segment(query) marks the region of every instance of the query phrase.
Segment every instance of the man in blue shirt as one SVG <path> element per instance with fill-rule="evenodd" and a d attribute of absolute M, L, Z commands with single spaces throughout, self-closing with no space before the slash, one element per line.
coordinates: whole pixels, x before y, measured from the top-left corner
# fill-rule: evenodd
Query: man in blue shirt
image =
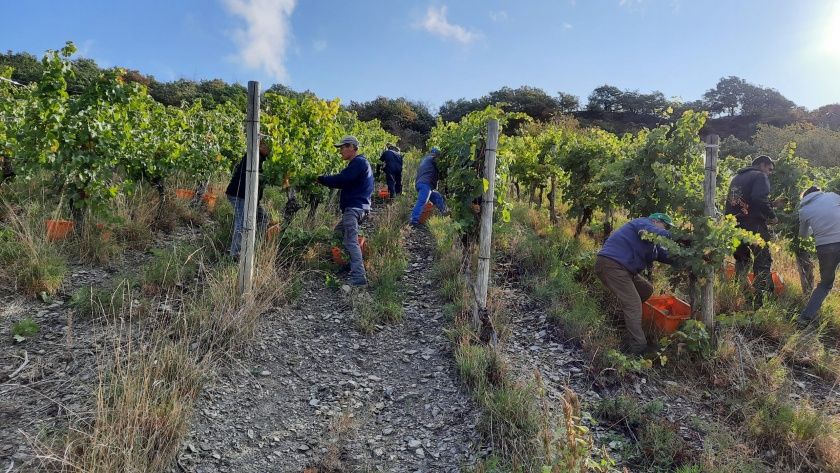
<path fill-rule="evenodd" d="M 417 201 L 413 209 L 410 222 L 412 226 L 418 226 L 423 209 L 428 201 L 432 202 L 442 214 L 448 213 L 443 195 L 436 191 L 439 174 L 436 162 L 436 158 L 440 155 L 440 149 L 436 147 L 432 147 L 429 153 L 421 161 L 417 171 L 415 186 L 418 193 Z"/>
<path fill-rule="evenodd" d="M 340 208 L 342 212 L 341 222 L 336 226 L 336 231 L 343 235 L 343 244 L 350 257 L 350 284 L 354 286 L 366 286 L 367 282 L 361 249 L 358 243 L 358 232 L 360 223 L 365 219 L 371 208 L 371 196 L 374 190 L 374 177 L 370 164 L 364 156 L 358 153 L 359 142 L 354 136 L 345 136 L 339 143 L 334 145 L 338 149 L 343 159 L 347 161 L 347 165 L 339 174 L 319 176 L 317 182 L 328 187 L 340 189 Z"/>
<path fill-rule="evenodd" d="M 674 223 L 669 216 L 662 213 L 654 213 L 648 217 L 632 219 L 609 237 L 597 256 L 594 271 L 603 284 L 618 298 L 624 315 L 627 334 L 622 349 L 631 354 L 643 354 L 647 349 L 647 343 L 642 327 L 642 303 L 652 295 L 653 287 L 651 283 L 638 274 L 655 261 L 671 264 L 667 251 L 660 246 L 642 238 L 644 232 L 671 238 L 671 234 L 665 229 Z"/>
<path fill-rule="evenodd" d="M 389 142 L 386 149 L 381 155 L 379 160 L 383 163 L 377 165 L 377 175 L 379 175 L 380 169 L 384 164 L 384 170 L 386 179 L 386 183 L 389 191 L 390 199 L 402 193 L 402 178 L 403 158 L 399 151 L 399 148 Z"/>

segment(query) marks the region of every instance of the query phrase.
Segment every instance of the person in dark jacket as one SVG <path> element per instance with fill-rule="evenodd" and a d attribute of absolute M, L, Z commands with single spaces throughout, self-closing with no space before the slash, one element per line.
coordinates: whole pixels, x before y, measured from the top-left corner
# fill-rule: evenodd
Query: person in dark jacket
<path fill-rule="evenodd" d="M 415 187 L 418 193 L 418 197 L 412 212 L 410 223 L 413 227 L 418 225 L 423 209 L 428 201 L 432 202 L 442 214 L 448 213 L 445 200 L 441 194 L 436 189 L 439 175 L 437 166 L 436 159 L 440 154 L 440 150 L 436 147 L 432 147 L 429 153 L 422 159 L 418 168 L 415 183 Z"/>
<path fill-rule="evenodd" d="M 380 170 L 384 167 L 386 182 L 389 191 L 390 199 L 402 193 L 402 178 L 403 158 L 396 146 L 389 143 L 385 151 L 381 154 L 380 159 L 381 163 L 377 165 L 377 170 L 376 174 L 380 175 Z"/>
<path fill-rule="evenodd" d="M 726 201 L 725 214 L 734 215 L 740 228 L 759 234 L 764 241 L 769 242 L 771 237 L 768 225 L 778 221 L 769 198 L 771 191 L 768 177 L 774 170 L 775 162 L 765 154 L 754 159 L 751 166 L 738 171 L 730 183 Z M 754 308 L 761 306 L 765 295 L 773 294 L 774 286 L 771 277 L 772 258 L 768 246 L 751 245 L 745 243 L 738 246 L 734 254 L 737 275 L 740 280 L 745 280 L 748 267 L 752 263 L 755 277 L 753 303 Z"/>
<path fill-rule="evenodd" d="M 241 234 L 244 223 L 245 191 L 246 184 L 245 174 L 246 176 L 247 155 L 245 155 L 236 166 L 234 170 L 230 181 L 226 189 L 226 195 L 234 210 L 234 224 L 231 245 L 229 250 L 229 254 L 233 259 L 238 259 L 241 247 Z M 257 219 L 258 233 L 264 231 L 267 226 L 268 220 L 266 213 L 259 203 L 262 197 L 264 186 L 260 182 L 258 186 Z M 259 145 L 259 168 L 260 174 L 262 169 L 262 165 L 268 156 L 268 143 L 263 139 Z"/>
<path fill-rule="evenodd" d="M 627 333 L 622 344 L 622 349 L 629 354 L 642 354 L 648 350 L 647 342 L 642 326 L 642 305 L 653 293 L 653 285 L 638 273 L 657 261 L 667 264 L 672 264 L 666 249 L 642 238 L 644 232 L 671 238 L 671 234 L 665 229 L 673 224 L 672 219 L 667 214 L 655 213 L 648 217 L 633 219 L 611 234 L 597 255 L 594 270 L 597 276 L 602 282 L 619 300 L 624 316 Z"/>
<path fill-rule="evenodd" d="M 367 217 L 371 207 L 371 199 L 374 189 L 374 177 L 370 164 L 364 156 L 358 153 L 359 142 L 354 136 L 345 136 L 335 147 L 339 149 L 342 159 L 347 160 L 347 165 L 339 174 L 318 176 L 317 182 L 328 187 L 340 189 L 340 207 L 342 214 L 342 218 L 335 231 L 343 235 L 343 244 L 350 257 L 350 284 L 354 286 L 366 286 L 367 282 L 362 253 L 358 241 L 358 232 L 360 223 Z"/>

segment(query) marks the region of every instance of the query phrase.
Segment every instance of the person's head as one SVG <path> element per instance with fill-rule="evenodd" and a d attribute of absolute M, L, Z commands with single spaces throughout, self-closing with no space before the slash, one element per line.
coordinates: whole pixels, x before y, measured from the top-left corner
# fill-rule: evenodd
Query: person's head
<path fill-rule="evenodd" d="M 429 155 L 436 158 L 437 157 L 439 156 L 441 152 L 439 148 L 437 147 L 432 147 L 430 150 Z"/>
<path fill-rule="evenodd" d="M 392 151 L 399 152 L 400 150 L 397 146 L 391 143 L 388 143 L 387 145 L 387 149 Z"/>
<path fill-rule="evenodd" d="M 259 146 L 259 153 L 260 157 L 267 157 L 269 152 L 269 148 L 268 139 L 265 135 L 260 139 Z"/>
<path fill-rule="evenodd" d="M 811 186 L 802 193 L 801 198 L 803 198 L 810 194 L 821 191 L 820 187 L 813 185 L 815 186 Z"/>
<path fill-rule="evenodd" d="M 348 135 L 342 138 L 340 142 L 334 145 L 339 151 L 341 155 L 344 160 L 348 160 L 352 159 L 357 155 L 358 151 L 359 143 L 357 139 L 353 136 Z"/>
<path fill-rule="evenodd" d="M 673 221 L 671 217 L 664 213 L 657 212 L 652 214 L 648 217 L 653 223 L 655 225 L 660 228 L 665 229 L 669 228 L 673 226 Z"/>
<path fill-rule="evenodd" d="M 768 156 L 764 155 L 760 155 L 752 161 L 752 166 L 754 167 L 766 175 L 770 174 L 774 171 L 775 167 L 775 162 Z"/>

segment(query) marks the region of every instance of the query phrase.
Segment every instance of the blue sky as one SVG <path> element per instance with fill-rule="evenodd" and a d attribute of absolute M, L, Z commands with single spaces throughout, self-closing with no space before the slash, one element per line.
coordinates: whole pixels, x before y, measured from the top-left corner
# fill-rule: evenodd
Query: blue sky
<path fill-rule="evenodd" d="M 402 96 L 429 104 L 434 110 L 447 99 L 478 97 L 503 86 L 535 85 L 553 94 L 560 90 L 580 96 L 583 103 L 593 88 L 606 83 L 623 89 L 656 90 L 688 100 L 697 99 L 723 76 L 736 75 L 756 84 L 773 87 L 800 105 L 813 108 L 840 100 L 840 0 L 692 0 L 471 0 L 427 1 L 369 0 L 349 1 L 265 0 L 35 1 L 1 0 L 4 22 L 0 34 L 0 49 L 40 54 L 73 39 L 82 54 L 105 66 L 117 65 L 140 70 L 161 80 L 221 78 L 228 81 L 260 80 L 264 88 L 278 81 L 300 90 L 310 89 L 323 98 L 341 97 L 343 101 Z"/>

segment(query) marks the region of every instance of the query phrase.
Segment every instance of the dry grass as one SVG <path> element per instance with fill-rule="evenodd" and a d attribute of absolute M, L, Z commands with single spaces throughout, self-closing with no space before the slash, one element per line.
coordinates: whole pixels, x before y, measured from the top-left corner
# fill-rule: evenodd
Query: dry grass
<path fill-rule="evenodd" d="M 16 207 L 4 201 L 0 205 L 4 207 L 7 224 L 0 231 L 0 282 L 8 287 L 12 287 L 29 295 L 36 295 L 43 292 L 49 295 L 55 294 L 61 286 L 68 271 L 65 259 L 61 254 L 57 245 L 47 240 L 45 230 L 44 213 L 35 202 L 23 207 Z"/>
<path fill-rule="evenodd" d="M 94 407 L 90 416 L 78 418 L 61 446 L 42 456 L 42 466 L 64 472 L 131 472 L 164 471 L 174 457 L 188 426 L 193 404 L 203 384 L 206 372 L 205 362 L 189 352 L 185 346 L 154 333 L 147 335 L 133 333 L 130 321 L 116 329 L 113 351 L 102 354 L 111 360 L 102 360 Z"/>
<path fill-rule="evenodd" d="M 251 293 L 245 297 L 238 296 L 238 267 L 233 265 L 224 266 L 209 275 L 203 285 L 186 304 L 177 321 L 174 329 L 179 336 L 191 343 L 197 343 L 202 351 L 215 355 L 229 353 L 253 334 L 260 316 L 275 303 L 292 294 L 295 282 L 295 268 L 280 268 L 278 264 L 282 257 L 275 245 L 261 243 L 258 247 Z"/>

